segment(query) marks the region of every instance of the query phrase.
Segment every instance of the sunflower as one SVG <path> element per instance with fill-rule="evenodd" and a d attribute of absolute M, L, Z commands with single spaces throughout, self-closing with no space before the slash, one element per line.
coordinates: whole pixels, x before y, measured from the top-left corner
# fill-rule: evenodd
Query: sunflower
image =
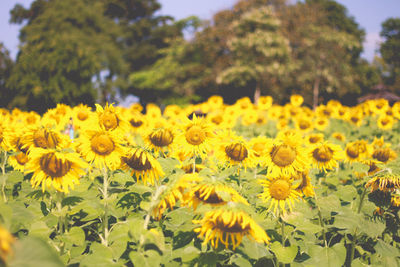
<path fill-rule="evenodd" d="M 375 148 L 382 148 L 386 146 L 390 146 L 390 143 L 385 143 L 384 138 L 382 135 L 381 138 L 374 137 L 374 139 L 372 143 L 370 144 Z"/>
<path fill-rule="evenodd" d="M 393 125 L 395 121 L 393 117 L 392 116 L 382 115 L 378 117 L 377 123 L 378 127 L 383 130 L 388 130 L 392 129 Z"/>
<path fill-rule="evenodd" d="M 214 110 L 217 109 L 221 108 L 224 104 L 223 97 L 216 95 L 212 95 L 214 96 L 210 96 L 207 101 L 208 105 L 214 109 Z"/>
<path fill-rule="evenodd" d="M 376 173 L 381 170 L 381 169 L 376 165 L 380 163 L 380 162 L 374 159 L 369 159 L 361 161 L 364 164 L 370 166 L 366 174 L 365 172 L 363 173 L 357 172 L 355 173 L 358 178 L 362 178 L 366 176 L 366 175 L 371 176 L 375 174 Z"/>
<path fill-rule="evenodd" d="M 155 159 L 151 153 L 141 148 L 137 147 L 132 149 L 125 155 L 121 157 L 122 164 L 122 168 L 126 170 L 132 170 L 132 175 L 135 174 L 138 182 L 140 177 L 144 184 L 150 183 L 150 184 L 154 185 L 155 181 L 165 174 L 164 173 L 159 162 Z"/>
<path fill-rule="evenodd" d="M 314 126 L 316 129 L 320 131 L 324 131 L 327 127 L 329 125 L 329 121 L 328 118 L 324 117 L 317 117 L 314 122 Z"/>
<path fill-rule="evenodd" d="M 362 126 L 363 120 L 364 115 L 359 111 L 353 111 L 352 113 L 351 111 L 347 119 L 350 123 L 358 127 Z"/>
<path fill-rule="evenodd" d="M 268 168 L 267 173 L 272 176 L 275 177 L 279 175 L 291 175 L 298 171 L 303 171 L 307 168 L 309 164 L 306 151 L 302 146 L 302 138 L 295 134 L 288 134 L 276 139 L 271 143 L 267 149 L 267 153 L 265 159 L 265 163 Z"/>
<path fill-rule="evenodd" d="M 122 144 L 122 140 L 115 131 L 109 131 L 102 129 L 98 130 L 87 130 L 80 135 L 78 142 L 77 148 L 83 156 L 89 163 L 93 163 L 97 168 L 102 169 L 106 167 L 112 170 L 116 170 L 120 166 L 121 162 L 121 157 L 124 153 L 124 149 L 121 144 Z"/>
<path fill-rule="evenodd" d="M 91 107 L 87 107 L 89 106 L 82 104 L 80 104 L 72 108 L 72 118 L 74 125 L 77 129 L 80 129 L 90 127 L 90 126 L 93 122 L 94 117 L 94 113 L 92 111 Z"/>
<path fill-rule="evenodd" d="M 219 137 L 221 141 L 216 152 L 216 156 L 219 160 L 222 165 L 226 163 L 230 166 L 237 165 L 243 166 L 246 170 L 248 166 L 249 167 L 254 167 L 256 164 L 256 160 L 254 155 L 254 151 L 250 148 L 249 144 L 244 141 L 243 137 L 235 135 L 235 134 L 229 131 Z"/>
<path fill-rule="evenodd" d="M 381 175 L 374 177 L 367 182 L 365 186 L 367 188 L 371 187 L 371 192 L 378 190 L 385 192 L 392 192 L 396 190 L 396 189 L 400 189 L 400 179 L 398 176 L 391 174 L 384 174 L 386 175 Z"/>
<path fill-rule="evenodd" d="M 294 94 L 296 95 L 291 95 L 290 99 L 290 103 L 294 106 L 297 107 L 301 106 L 304 101 L 303 97 L 300 95 Z"/>
<path fill-rule="evenodd" d="M 33 147 L 37 147 L 46 149 L 48 148 L 52 149 L 59 148 L 64 148 L 68 146 L 69 142 L 66 136 L 46 127 L 36 126 L 32 127 L 28 127 L 20 142 L 23 143 L 23 149 L 29 149 Z"/>
<path fill-rule="evenodd" d="M 295 122 L 296 129 L 303 133 L 305 132 L 312 131 L 314 127 L 313 123 L 310 118 L 309 120 L 307 117 L 300 117 L 296 119 Z"/>
<path fill-rule="evenodd" d="M 193 207 L 194 210 L 196 210 L 199 204 L 208 204 L 212 206 L 221 206 L 226 204 L 229 202 L 237 202 L 242 203 L 248 205 L 248 202 L 235 190 L 229 186 L 222 183 L 216 182 L 211 182 L 203 180 L 204 181 L 200 182 L 195 186 L 193 186 L 188 195 L 186 203 L 187 207 Z"/>
<path fill-rule="evenodd" d="M 310 150 L 309 154 L 312 161 L 313 166 L 325 172 L 328 170 L 332 170 L 334 167 L 338 167 L 338 161 L 340 161 L 344 159 L 344 155 L 342 150 L 340 146 L 338 145 L 332 144 L 326 142 L 316 145 L 314 145 Z"/>
<path fill-rule="evenodd" d="M 333 138 L 339 141 L 344 142 L 346 139 L 345 135 L 342 133 L 338 132 L 334 132 L 333 134 L 332 132 L 332 136 L 331 134 L 332 138 Z"/>
<path fill-rule="evenodd" d="M 15 239 L 6 229 L 1 226 L 0 227 L 0 258 L 2 261 L 3 262 L 0 261 L 0 263 L 5 264 L 4 266 L 8 266 L 6 264 L 8 256 L 12 254 L 12 246 L 15 241 Z"/>
<path fill-rule="evenodd" d="M 303 171 L 305 172 L 298 172 L 294 177 L 293 175 L 294 180 L 293 185 L 296 191 L 303 194 L 307 197 L 311 197 L 315 196 L 314 186 L 311 183 L 311 179 L 308 174 L 308 171 Z"/>
<path fill-rule="evenodd" d="M 52 187 L 58 191 L 68 193 L 70 188 L 73 189 L 75 184 L 79 184 L 79 178 L 86 173 L 85 169 L 88 168 L 88 164 L 80 158 L 79 154 L 75 152 L 59 151 L 53 149 L 31 148 L 29 155 L 30 159 L 26 166 L 27 172 L 34 172 L 31 181 L 32 186 L 36 188 L 40 185 L 42 186 L 42 190 L 45 191 L 46 187 Z"/>
<path fill-rule="evenodd" d="M 258 109 L 263 110 L 267 110 L 271 107 L 273 102 L 273 98 L 270 96 L 260 96 L 258 100 L 257 107 Z"/>
<path fill-rule="evenodd" d="M 122 132 L 126 132 L 129 128 L 129 126 L 127 122 L 122 117 L 115 107 L 111 104 L 111 106 L 107 102 L 104 108 L 98 104 L 96 104 L 96 110 L 98 121 L 99 126 L 103 129 L 110 131 L 117 130 L 121 130 Z"/>
<path fill-rule="evenodd" d="M 202 158 L 205 158 L 207 154 L 212 148 L 214 136 L 211 126 L 206 122 L 204 118 L 199 118 L 194 114 L 192 120 L 186 119 L 187 121 L 186 125 L 183 128 L 181 134 L 177 136 L 177 143 L 186 154 L 193 154 Z"/>
<path fill-rule="evenodd" d="M 382 99 L 377 99 L 369 102 L 370 104 L 370 108 L 373 113 L 379 115 L 384 114 L 389 107 L 389 103 L 386 99 L 380 98 Z"/>
<path fill-rule="evenodd" d="M 260 184 L 263 185 L 264 189 L 263 193 L 262 193 L 257 196 L 265 202 L 271 201 L 270 205 L 268 209 L 270 211 L 273 207 L 273 212 L 276 213 L 278 206 L 283 214 L 287 213 L 286 212 L 286 204 L 291 212 L 295 201 L 299 201 L 298 200 L 302 195 L 298 192 L 293 184 L 293 179 L 286 176 L 277 176 L 277 177 L 264 180 L 259 180 Z"/>
<path fill-rule="evenodd" d="M 376 148 L 372 154 L 372 158 L 373 158 L 381 162 L 382 163 L 387 163 L 397 158 L 397 154 L 395 151 L 388 147 L 384 147 L 386 148 Z"/>
<path fill-rule="evenodd" d="M 321 133 L 313 133 L 309 134 L 304 138 L 308 147 L 310 145 L 315 145 L 324 141 L 324 135 Z"/>
<path fill-rule="evenodd" d="M 172 128 L 164 127 L 162 128 L 158 128 L 146 133 L 143 138 L 147 145 L 152 149 L 157 152 L 159 151 L 163 152 L 166 150 L 171 150 L 176 134 L 174 130 Z"/>
<path fill-rule="evenodd" d="M 249 238 L 254 240 L 259 243 L 269 243 L 270 238 L 268 236 L 265 232 L 249 215 L 242 211 L 233 209 L 220 208 L 218 209 L 209 211 L 204 214 L 204 218 L 200 220 L 193 220 L 193 224 L 199 224 L 200 226 L 194 230 L 199 236 L 204 238 L 204 244 L 210 241 L 211 245 L 217 249 L 220 241 L 227 248 L 232 244 L 233 251 L 241 243 L 243 236 L 247 236 Z"/>
<path fill-rule="evenodd" d="M 360 161 L 368 157 L 371 153 L 371 147 L 366 141 L 362 140 L 356 140 L 358 141 L 351 142 L 346 144 L 345 152 L 346 160 L 346 161 L 351 162 Z"/>
<path fill-rule="evenodd" d="M 268 145 L 272 143 L 273 142 L 272 139 L 268 138 L 264 136 L 257 136 L 259 137 L 252 138 L 248 143 L 249 147 L 253 150 L 255 158 L 255 161 L 258 163 L 256 164 L 264 165 L 264 157 L 266 156 Z"/>
<path fill-rule="evenodd" d="M 126 119 L 128 122 L 130 126 L 130 128 L 128 128 L 134 132 L 139 132 L 147 128 L 148 124 L 144 115 L 138 111 L 134 110 L 133 110 L 126 115 Z"/>

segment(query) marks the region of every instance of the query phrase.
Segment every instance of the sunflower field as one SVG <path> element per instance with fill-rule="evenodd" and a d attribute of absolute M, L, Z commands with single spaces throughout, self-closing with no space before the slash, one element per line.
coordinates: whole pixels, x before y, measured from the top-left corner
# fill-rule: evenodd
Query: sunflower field
<path fill-rule="evenodd" d="M 284 106 L 273 104 L 273 97 L 262 96 L 256 105 L 247 98 L 239 99 L 234 105 L 226 105 L 220 96 L 213 96 L 203 103 L 184 107 L 169 105 L 162 110 L 152 103 L 144 107 L 136 103 L 127 109 L 110 104 L 96 105 L 95 111 L 83 104 L 73 107 L 61 103 L 41 116 L 34 112 L 0 109 L 0 200 L 0 266 L 259 266 L 400 266 L 400 168 L 398 154 L 400 150 L 400 102 L 391 105 L 384 99 L 370 100 L 354 107 L 343 106 L 340 102 L 332 100 L 314 110 L 302 105 L 303 97 L 294 94 Z"/>

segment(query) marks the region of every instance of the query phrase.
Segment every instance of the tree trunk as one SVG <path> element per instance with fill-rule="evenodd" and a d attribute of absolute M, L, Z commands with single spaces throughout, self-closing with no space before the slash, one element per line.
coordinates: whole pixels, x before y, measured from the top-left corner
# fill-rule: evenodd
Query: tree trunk
<path fill-rule="evenodd" d="M 261 90 L 257 84 L 256 87 L 254 94 L 254 104 L 257 105 L 258 103 L 258 101 L 261 95 Z"/>
<path fill-rule="evenodd" d="M 313 109 L 315 110 L 318 105 L 319 90 L 320 82 L 321 79 L 320 76 L 317 76 L 316 80 L 314 81 L 313 90 Z"/>

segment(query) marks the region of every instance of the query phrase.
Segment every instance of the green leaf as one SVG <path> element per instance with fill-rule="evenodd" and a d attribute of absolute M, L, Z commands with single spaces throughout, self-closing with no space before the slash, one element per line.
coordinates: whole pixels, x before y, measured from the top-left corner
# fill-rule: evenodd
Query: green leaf
<path fill-rule="evenodd" d="M 263 244 L 258 243 L 248 239 L 249 238 L 243 238 L 241 245 L 236 249 L 243 255 L 247 255 L 246 256 L 252 259 L 258 259 L 267 256 L 271 256 L 271 254 L 267 249 L 267 247 Z"/>
<path fill-rule="evenodd" d="M 83 230 L 79 227 L 72 227 L 69 231 L 69 232 L 64 235 L 67 242 L 69 242 L 77 246 L 84 246 L 85 244 L 85 234 Z"/>
<path fill-rule="evenodd" d="M 276 241 L 275 242 L 271 244 L 270 248 L 277 258 L 279 262 L 287 264 L 289 264 L 293 262 L 296 256 L 298 251 L 298 247 L 294 245 L 293 245 L 289 247 L 283 247 L 281 243 Z"/>
<path fill-rule="evenodd" d="M 16 242 L 14 249 L 14 256 L 9 263 L 9 267 L 38 267 L 36 266 L 45 267 L 60 267 L 65 266 L 55 251 L 44 241 L 38 238 L 34 237 L 27 237 Z"/>
<path fill-rule="evenodd" d="M 191 245 L 189 245 L 184 247 L 176 249 L 172 251 L 173 254 L 172 259 L 179 258 L 181 258 L 182 262 L 188 262 L 196 258 L 200 253 L 199 249 Z"/>
<path fill-rule="evenodd" d="M 13 184 L 23 181 L 24 177 L 23 173 L 19 171 L 13 171 L 9 173 L 8 172 L 7 182 Z"/>
<path fill-rule="evenodd" d="M 206 253 L 202 253 L 199 258 L 198 262 L 198 266 L 201 267 L 215 267 L 217 263 L 217 254 L 216 254 L 213 252 L 208 252 Z"/>
<path fill-rule="evenodd" d="M 400 253 L 398 249 L 385 242 L 381 240 L 378 240 L 378 241 L 374 248 L 376 252 L 384 257 L 396 257 L 400 256 Z"/>
<path fill-rule="evenodd" d="M 101 244 L 97 243 L 92 243 L 90 248 L 91 252 L 92 253 L 84 257 L 80 263 L 80 266 L 84 267 L 88 266 L 89 267 L 93 266 L 94 267 L 99 266 L 103 267 L 112 266 L 120 266 L 120 265 L 114 262 L 113 259 L 112 251 L 110 248 L 106 247 Z"/>
<path fill-rule="evenodd" d="M 364 216 L 353 211 L 348 209 L 348 210 L 341 211 L 340 213 L 335 216 L 335 220 L 333 226 L 342 229 L 347 229 L 348 231 L 349 232 L 353 234 L 354 232 L 362 227 L 362 223 L 364 222 Z"/>
<path fill-rule="evenodd" d="M 322 247 L 317 245 L 313 245 L 309 248 L 308 253 L 311 258 L 304 263 L 313 264 L 317 266 L 332 267 L 343 266 L 346 258 L 346 249 L 342 243 L 338 243 L 331 247 Z"/>
<path fill-rule="evenodd" d="M 338 186 L 336 191 L 335 194 L 342 200 L 350 202 L 354 200 L 354 199 L 358 197 L 358 195 L 357 191 L 354 186 L 350 185 L 345 185 L 347 186 Z"/>
<path fill-rule="evenodd" d="M 236 254 L 234 255 L 233 255 L 231 259 L 232 263 L 233 263 L 240 267 L 251 267 L 252 265 L 249 261 L 240 255 Z"/>
<path fill-rule="evenodd" d="M 325 217 L 330 217 L 330 213 L 333 211 L 338 211 L 342 208 L 341 207 L 340 201 L 336 195 L 330 194 L 332 195 L 330 195 L 326 197 L 322 197 L 318 198 L 317 205 L 320 207 L 322 216 Z"/>
<path fill-rule="evenodd" d="M 51 232 L 51 229 L 47 226 L 45 222 L 41 221 L 36 221 L 31 224 L 29 231 L 29 235 L 39 237 L 45 240 L 48 239 Z"/>

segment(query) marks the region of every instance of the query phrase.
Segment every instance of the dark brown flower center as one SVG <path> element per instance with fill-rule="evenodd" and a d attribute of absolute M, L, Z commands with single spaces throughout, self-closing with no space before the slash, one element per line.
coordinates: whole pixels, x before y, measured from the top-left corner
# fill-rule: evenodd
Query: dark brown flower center
<path fill-rule="evenodd" d="M 227 156 L 235 161 L 241 162 L 242 161 L 248 157 L 248 151 L 244 145 L 239 143 L 234 143 L 236 144 L 232 144 L 225 147 L 225 152 Z"/>
<path fill-rule="evenodd" d="M 47 174 L 49 176 L 53 178 L 57 178 L 62 177 L 68 173 L 71 168 L 71 162 L 67 161 L 62 162 L 62 159 L 57 158 L 55 154 L 53 153 L 43 155 L 40 159 L 40 166 L 43 172 Z"/>

